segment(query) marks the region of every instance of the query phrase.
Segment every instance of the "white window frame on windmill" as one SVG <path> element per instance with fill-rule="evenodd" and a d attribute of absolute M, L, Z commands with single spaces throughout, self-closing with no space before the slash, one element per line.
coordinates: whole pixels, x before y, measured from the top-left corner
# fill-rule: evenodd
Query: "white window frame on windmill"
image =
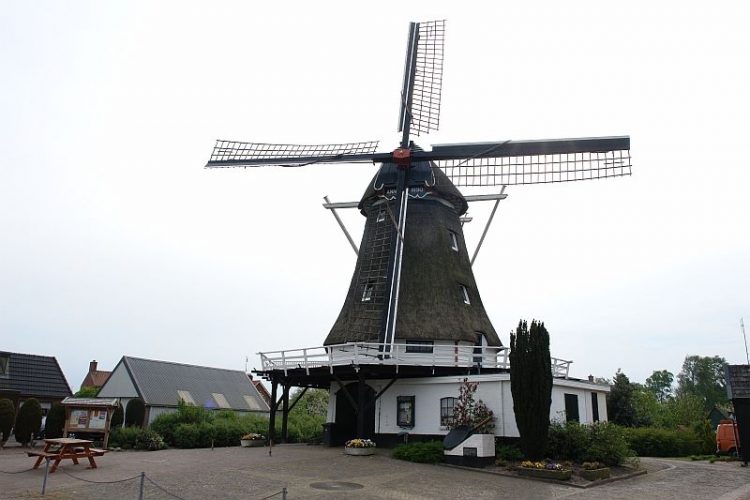
<path fill-rule="evenodd" d="M 463 284 L 459 284 L 459 290 L 460 288 L 462 298 L 464 303 L 468 305 L 471 305 L 470 297 L 469 295 L 468 288 L 467 286 Z"/>
<path fill-rule="evenodd" d="M 448 230 L 450 236 L 451 244 L 451 249 L 456 252 L 459 252 L 458 239 L 457 233 L 451 230 Z"/>
<path fill-rule="evenodd" d="M 455 406 L 458 399 L 454 395 L 449 397 L 444 397 L 440 399 L 440 424 L 441 428 L 447 428 L 452 422 L 454 415 Z"/>
<path fill-rule="evenodd" d="M 364 284 L 363 291 L 361 299 L 362 302 L 369 302 L 373 299 L 372 298 L 374 287 L 374 283 L 370 282 L 368 282 Z"/>
<path fill-rule="evenodd" d="M 386 211 L 382 209 L 380 210 L 379 211 L 376 220 L 377 223 L 384 222 L 386 218 Z"/>

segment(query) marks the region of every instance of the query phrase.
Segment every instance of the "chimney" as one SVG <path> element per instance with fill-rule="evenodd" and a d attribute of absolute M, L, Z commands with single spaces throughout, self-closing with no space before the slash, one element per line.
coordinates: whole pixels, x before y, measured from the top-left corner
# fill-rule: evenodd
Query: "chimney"
<path fill-rule="evenodd" d="M 97 371 L 97 364 L 98 364 L 96 360 L 92 360 L 90 363 L 89 368 L 89 373 L 93 373 L 93 372 Z"/>
<path fill-rule="evenodd" d="M 590 382 L 594 382 L 594 377 L 593 375 L 589 375 L 588 377 L 588 381 Z"/>

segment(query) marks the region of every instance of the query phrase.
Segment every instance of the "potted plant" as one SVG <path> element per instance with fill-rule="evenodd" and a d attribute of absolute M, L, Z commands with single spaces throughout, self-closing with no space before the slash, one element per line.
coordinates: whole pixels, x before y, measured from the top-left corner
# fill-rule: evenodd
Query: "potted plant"
<path fill-rule="evenodd" d="M 582 462 L 582 468 L 579 473 L 580 476 L 585 479 L 591 481 L 599 479 L 605 479 L 610 477 L 610 469 L 605 465 L 596 461 L 591 462 Z"/>
<path fill-rule="evenodd" d="M 520 467 L 516 469 L 519 475 L 546 479 L 567 480 L 571 478 L 572 471 L 559 463 L 548 461 L 541 462 L 537 461 L 535 462 L 526 460 L 522 462 Z"/>
<path fill-rule="evenodd" d="M 261 447 L 265 445 L 265 438 L 263 435 L 256 433 L 249 433 L 244 435 L 240 437 L 241 447 Z"/>
<path fill-rule="evenodd" d="M 349 455 L 358 456 L 364 456 L 373 455 L 375 451 L 376 443 L 369 439 L 356 438 L 348 441 L 345 444 L 345 454 Z"/>

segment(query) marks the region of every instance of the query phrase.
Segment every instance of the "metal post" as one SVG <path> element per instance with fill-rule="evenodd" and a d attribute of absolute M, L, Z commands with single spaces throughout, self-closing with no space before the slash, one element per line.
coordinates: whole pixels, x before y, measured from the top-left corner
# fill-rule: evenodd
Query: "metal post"
<path fill-rule="evenodd" d="M 47 479 L 48 478 L 49 460 L 51 460 L 47 457 L 46 459 L 44 476 L 41 494 L 43 496 L 45 495 Z"/>
<path fill-rule="evenodd" d="M 358 254 L 358 249 L 350 234 L 344 225 L 342 221 L 334 208 L 330 208 L 331 211 L 337 222 L 344 233 L 346 237 L 354 251 L 357 256 Z M 327 196 L 323 196 L 326 203 L 331 204 Z"/>
<path fill-rule="evenodd" d="M 282 490 L 282 498 L 283 500 L 287 500 L 287 489 L 285 486 Z"/>
<path fill-rule="evenodd" d="M 145 476 L 145 472 L 141 472 L 140 478 L 139 489 L 139 495 L 138 500 L 143 500 L 144 496 L 144 488 Z"/>
<path fill-rule="evenodd" d="M 484 240 L 489 228 L 491 224 L 500 201 L 503 198 L 498 198 L 496 201 L 490 216 L 481 237 L 470 263 L 472 267 Z M 507 186 L 503 185 L 500 194 L 502 196 Z"/>

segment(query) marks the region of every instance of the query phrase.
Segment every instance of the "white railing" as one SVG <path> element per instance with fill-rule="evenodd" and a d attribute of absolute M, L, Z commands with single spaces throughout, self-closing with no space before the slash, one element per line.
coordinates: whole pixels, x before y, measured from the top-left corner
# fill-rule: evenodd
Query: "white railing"
<path fill-rule="evenodd" d="M 501 347 L 458 345 L 441 345 L 427 346 L 420 344 L 397 344 L 391 345 L 379 343 L 358 342 L 316 347 L 259 353 L 264 371 L 283 370 L 286 376 L 288 370 L 304 369 L 308 375 L 312 368 L 329 367 L 332 373 L 334 366 L 359 365 L 421 366 L 436 367 L 473 367 L 510 369 L 509 348 Z M 552 376 L 567 378 L 571 361 L 551 357 Z"/>

